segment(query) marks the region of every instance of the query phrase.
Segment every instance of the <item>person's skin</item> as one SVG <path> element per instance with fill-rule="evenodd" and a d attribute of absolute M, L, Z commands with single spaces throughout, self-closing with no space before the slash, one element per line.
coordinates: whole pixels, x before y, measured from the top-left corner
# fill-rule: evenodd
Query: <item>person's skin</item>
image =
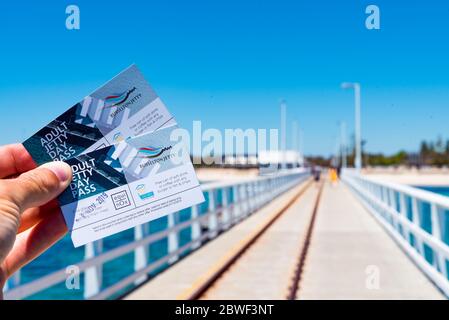
<path fill-rule="evenodd" d="M 2 289 L 6 281 L 13 273 L 45 251 L 62 237 L 67 231 L 65 223 L 55 198 L 68 186 L 72 178 L 72 174 L 70 166 L 62 162 L 51 162 L 38 167 L 21 143 L 0 147 L 0 300 L 2 296 Z"/>

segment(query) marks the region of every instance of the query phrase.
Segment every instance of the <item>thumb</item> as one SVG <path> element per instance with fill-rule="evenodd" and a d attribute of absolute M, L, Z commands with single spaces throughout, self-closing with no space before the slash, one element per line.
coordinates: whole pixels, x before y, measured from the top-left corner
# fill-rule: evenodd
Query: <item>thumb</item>
<path fill-rule="evenodd" d="M 13 198 L 15 202 L 20 208 L 21 212 L 29 208 L 43 205 L 56 197 L 67 188 L 72 178 L 72 172 L 69 165 L 60 161 L 54 161 L 45 164 L 37 168 L 24 173 L 18 177 L 10 181 L 14 189 L 14 193 Z"/>

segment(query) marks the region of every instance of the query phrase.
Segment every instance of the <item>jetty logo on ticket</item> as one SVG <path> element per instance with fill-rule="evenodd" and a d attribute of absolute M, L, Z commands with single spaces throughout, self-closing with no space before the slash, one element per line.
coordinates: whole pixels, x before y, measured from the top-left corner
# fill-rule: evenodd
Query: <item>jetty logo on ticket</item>
<path fill-rule="evenodd" d="M 103 108 L 107 109 L 108 108 L 116 108 L 109 116 L 113 118 L 122 112 L 127 108 L 132 106 L 142 97 L 142 93 L 135 93 L 136 87 L 135 87 L 121 94 L 116 94 L 109 96 L 105 98 L 105 104 Z M 130 96 L 135 92 L 134 96 Z"/>
<path fill-rule="evenodd" d="M 136 66 L 132 65 L 94 92 L 70 108 L 23 143 L 37 164 L 42 164 L 49 161 L 60 160 L 64 161 L 78 155 L 106 147 L 132 137 L 157 130 L 165 126 L 169 126 L 176 123 L 174 119 L 158 96 L 150 86 Z"/>
<path fill-rule="evenodd" d="M 121 105 L 128 100 L 128 99 L 131 94 L 137 90 L 134 86 L 132 89 L 127 91 L 120 94 L 114 94 L 106 97 L 105 100 L 105 104 L 104 108 L 108 108 L 115 107 Z M 138 94 L 134 99 L 142 97 L 141 96 L 141 94 Z M 133 99 L 132 102 L 130 103 L 134 103 Z"/>
<path fill-rule="evenodd" d="M 72 235 L 72 239 L 75 246 L 79 246 L 152 220 L 172 212 L 181 210 L 204 201 L 204 197 L 194 171 L 189 155 L 181 142 L 170 141 L 171 133 L 179 127 L 172 126 L 132 138 L 90 153 L 78 155 L 66 161 L 72 167 L 73 177 L 70 186 L 58 198 L 65 220 Z"/>

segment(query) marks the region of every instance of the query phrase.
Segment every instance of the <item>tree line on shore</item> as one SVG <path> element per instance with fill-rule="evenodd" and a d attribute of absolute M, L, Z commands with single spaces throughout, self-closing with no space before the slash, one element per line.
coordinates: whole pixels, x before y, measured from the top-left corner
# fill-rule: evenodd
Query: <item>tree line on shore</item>
<path fill-rule="evenodd" d="M 409 152 L 402 150 L 390 155 L 386 155 L 382 153 L 376 153 L 362 152 L 362 157 L 364 166 L 413 166 L 417 167 L 430 166 L 438 167 L 449 166 L 449 139 L 445 141 L 439 136 L 435 141 L 427 141 L 423 140 L 420 145 L 418 152 Z M 328 166 L 335 165 L 334 157 L 310 156 L 305 158 L 310 164 L 324 166 Z M 353 147 L 347 151 L 347 166 L 353 166 L 354 164 L 355 152 Z M 339 160 L 337 164 L 341 164 L 341 158 Z"/>

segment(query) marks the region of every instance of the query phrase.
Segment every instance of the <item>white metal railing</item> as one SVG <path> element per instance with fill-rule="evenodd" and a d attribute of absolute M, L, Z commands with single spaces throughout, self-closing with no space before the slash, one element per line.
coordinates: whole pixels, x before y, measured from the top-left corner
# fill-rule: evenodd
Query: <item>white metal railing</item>
<path fill-rule="evenodd" d="M 402 248 L 425 274 L 449 297 L 449 280 L 448 276 L 449 258 L 449 198 L 427 191 L 404 185 L 384 181 L 371 177 L 363 176 L 350 169 L 342 171 L 342 179 L 355 193 L 365 206 L 384 227 Z"/>
<path fill-rule="evenodd" d="M 197 205 L 190 208 L 190 219 L 176 224 L 176 213 L 168 214 L 168 227 L 164 230 L 148 235 L 148 224 L 141 225 L 134 228 L 134 241 L 108 251 L 103 251 L 103 241 L 99 240 L 85 246 L 84 260 L 76 264 L 79 272 L 84 272 L 84 290 L 83 295 L 85 299 L 106 299 L 132 285 L 137 285 L 148 279 L 148 274 L 166 265 L 170 265 L 179 259 L 180 255 L 185 254 L 199 247 L 206 241 L 214 238 L 222 231 L 229 228 L 284 192 L 304 181 L 309 175 L 309 171 L 302 169 L 294 169 L 267 176 L 260 176 L 232 182 L 215 182 L 202 185 L 202 189 L 207 199 L 207 212 L 201 212 L 201 205 Z M 8 282 L 4 295 L 6 299 L 22 299 L 42 291 L 67 280 L 66 268 L 61 269 L 24 284 L 20 284 L 20 271 L 15 274 Z M 103 286 L 103 265 L 108 262 L 130 253 L 134 253 L 134 272 L 107 287 Z M 168 254 L 153 262 L 149 263 L 149 245 L 163 239 L 168 239 Z M 179 247 L 179 232 L 191 227 L 191 238 L 189 242 Z M 218 200 L 220 193 L 221 201 Z"/>

